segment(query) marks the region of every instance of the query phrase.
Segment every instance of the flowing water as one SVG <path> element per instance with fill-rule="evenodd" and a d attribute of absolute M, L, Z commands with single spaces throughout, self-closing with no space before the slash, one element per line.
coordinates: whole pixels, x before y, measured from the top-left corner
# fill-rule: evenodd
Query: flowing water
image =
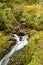
<path fill-rule="evenodd" d="M 10 52 L 6 55 L 4 56 L 6 57 L 2 57 L 4 58 L 0 61 L 0 65 L 7 65 L 10 59 L 15 52 L 23 48 L 24 48 L 24 45 L 25 47 L 28 43 L 28 36 L 27 35 L 23 36 L 22 37 L 21 41 L 20 42 L 20 37 L 15 34 L 14 35 L 14 40 L 15 38 L 17 42 L 16 45 L 13 46 Z"/>

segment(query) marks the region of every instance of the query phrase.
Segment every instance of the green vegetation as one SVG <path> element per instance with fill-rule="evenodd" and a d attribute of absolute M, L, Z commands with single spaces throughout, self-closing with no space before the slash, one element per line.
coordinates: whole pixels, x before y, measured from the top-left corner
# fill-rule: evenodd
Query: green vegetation
<path fill-rule="evenodd" d="M 0 60 L 4 55 L 5 57 L 5 53 L 6 54 L 10 51 L 11 45 L 12 47 L 13 43 L 15 44 L 13 40 L 9 40 L 11 39 L 10 36 L 6 35 L 5 34 L 5 33 L 0 31 Z"/>
<path fill-rule="evenodd" d="M 13 56 L 10 61 L 8 65 L 43 65 L 43 0 L 41 3 L 41 0 L 40 1 L 38 0 L 0 0 L 0 60 L 4 55 L 5 57 L 5 53 L 6 54 L 10 51 L 11 47 L 15 44 L 14 41 L 15 40 L 12 40 L 10 36 L 14 35 L 12 34 L 15 33 L 16 30 L 16 32 L 19 31 L 18 33 L 20 33 L 21 30 L 24 34 L 30 35 L 29 36 L 30 38 L 28 44 L 25 49 L 24 51 L 22 50 L 18 52 L 17 53 L 17 54 L 13 55 Z M 26 25 L 22 25 L 22 23 L 26 23 Z M 15 56 L 17 55 L 17 57 Z M 24 56 L 25 54 L 25 58 Z M 23 58 L 21 57 L 23 56 Z M 23 55 L 22 54 L 23 52 Z M 17 62 L 16 60 L 17 59 Z"/>
<path fill-rule="evenodd" d="M 42 65 L 34 61 L 31 61 L 31 63 L 27 65 Z"/>
<path fill-rule="evenodd" d="M 33 36 L 31 36 L 30 40 L 29 40 L 29 43 L 27 47 L 27 50 L 28 50 L 27 54 L 26 54 L 26 61 L 27 63 L 30 62 L 30 65 L 32 65 L 32 61 L 33 61 L 33 64 L 35 62 L 37 63 L 38 62 L 38 63 L 41 63 L 41 65 L 42 65 L 42 61 L 43 59 L 42 58 L 43 58 L 43 46 L 42 46 L 43 45 L 43 31 L 41 32 L 41 31 L 37 33 L 35 33 Z M 39 64 L 40 65 L 40 64 Z"/>

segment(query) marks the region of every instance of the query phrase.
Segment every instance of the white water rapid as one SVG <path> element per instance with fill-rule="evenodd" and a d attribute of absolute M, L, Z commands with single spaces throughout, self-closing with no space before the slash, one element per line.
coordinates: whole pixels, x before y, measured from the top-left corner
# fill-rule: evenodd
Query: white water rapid
<path fill-rule="evenodd" d="M 1 61 L 0 60 L 0 65 L 7 65 L 12 55 L 17 51 L 23 48 L 24 48 L 24 45 L 25 47 L 28 43 L 28 36 L 27 35 L 23 36 L 22 37 L 21 41 L 20 42 L 20 37 L 15 34 L 14 35 L 14 40 L 15 38 L 17 42 L 16 45 L 14 45 L 9 53 L 5 55 Z"/>

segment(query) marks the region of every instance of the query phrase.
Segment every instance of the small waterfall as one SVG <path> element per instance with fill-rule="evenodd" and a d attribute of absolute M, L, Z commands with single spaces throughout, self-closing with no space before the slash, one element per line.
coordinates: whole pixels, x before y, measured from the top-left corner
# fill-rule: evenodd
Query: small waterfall
<path fill-rule="evenodd" d="M 22 40 L 20 42 L 20 37 L 15 34 L 14 35 L 14 40 L 15 38 L 17 42 L 16 45 L 13 46 L 10 52 L 6 55 L 5 56 L 0 62 L 0 65 L 7 65 L 10 59 L 15 52 L 23 48 L 24 48 L 24 45 L 25 47 L 28 43 L 28 36 L 27 35 L 23 36 L 22 35 Z"/>

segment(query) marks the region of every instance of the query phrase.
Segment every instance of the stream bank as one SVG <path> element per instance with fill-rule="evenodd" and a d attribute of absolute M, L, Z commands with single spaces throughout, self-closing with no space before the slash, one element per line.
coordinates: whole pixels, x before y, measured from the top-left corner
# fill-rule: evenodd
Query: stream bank
<path fill-rule="evenodd" d="M 16 44 L 12 46 L 11 51 L 5 55 L 1 60 L 0 62 L 0 65 L 7 65 L 11 57 L 13 56 L 14 53 L 22 49 L 23 48 L 28 44 L 28 36 L 26 35 L 20 37 L 17 34 L 14 34 L 14 38 L 16 40 Z M 21 41 L 20 38 L 21 38 Z M 22 38 L 21 37 L 22 37 Z"/>

